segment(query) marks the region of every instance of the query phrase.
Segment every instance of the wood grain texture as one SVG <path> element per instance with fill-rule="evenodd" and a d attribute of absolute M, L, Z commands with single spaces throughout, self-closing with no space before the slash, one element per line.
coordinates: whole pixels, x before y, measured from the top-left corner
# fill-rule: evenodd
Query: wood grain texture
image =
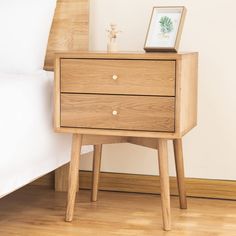
<path fill-rule="evenodd" d="M 122 173 L 116 173 L 100 172 L 100 185 L 99 189 L 102 190 L 126 192 L 148 193 L 155 194 L 160 194 L 159 176 L 145 175 L 128 174 Z M 236 200 L 236 181 L 224 180 L 203 179 L 189 178 L 185 178 L 186 190 L 186 195 L 189 197 L 197 197 L 206 198 L 221 199 Z M 91 189 L 92 179 L 92 173 L 89 171 L 80 171 L 80 189 Z M 172 196 L 179 196 L 176 177 L 170 177 L 170 192 Z M 49 180 L 49 176 L 45 176 L 38 180 L 37 179 L 36 185 L 43 186 L 47 186 L 53 188 L 53 182 Z M 67 181 L 59 191 L 67 191 Z M 53 173 L 52 173 L 50 178 L 51 180 L 53 177 Z M 34 185 L 35 182 L 31 183 Z M 68 174 L 68 170 L 66 173 Z"/>
<path fill-rule="evenodd" d="M 164 132 L 158 131 L 152 132 L 146 131 L 128 130 L 100 129 L 86 127 L 82 128 L 76 127 L 63 127 L 57 124 L 55 125 L 55 129 L 57 132 L 70 133 L 74 133 L 104 135 L 132 137 L 166 138 L 169 139 L 179 139 L 184 135 L 192 128 L 196 125 L 197 115 L 197 95 L 197 58 L 198 54 L 196 53 L 155 53 L 125 52 L 116 53 L 96 52 L 82 52 L 77 51 L 73 52 L 61 53 L 57 54 L 57 59 L 68 60 L 74 59 L 71 61 L 83 59 L 99 61 L 104 59 L 112 62 L 116 60 L 138 61 L 143 60 L 151 61 L 155 60 L 170 61 L 176 61 L 176 85 L 175 116 L 175 131 L 171 132 Z M 103 90 L 103 85 L 97 87 L 97 91 Z M 56 106 L 55 110 L 59 111 L 60 108 L 55 101 Z M 60 90 L 56 90 L 56 97 L 60 95 Z M 56 76 L 56 81 L 60 80 L 60 76 Z M 142 83 L 146 83 L 144 78 Z"/>
<path fill-rule="evenodd" d="M 35 180 L 28 185 L 35 186 L 48 186 L 52 188 L 55 186 L 55 176 L 54 172 L 51 172 Z M 68 172 L 67 173 L 68 175 Z M 66 185 L 67 187 L 67 184 Z"/>
<path fill-rule="evenodd" d="M 180 208 L 183 209 L 187 209 L 186 189 L 185 182 L 184 165 L 183 154 L 182 139 L 175 139 L 177 140 L 173 140 L 174 151 L 175 161 L 176 171 L 178 188 L 180 203 Z"/>
<path fill-rule="evenodd" d="M 114 193 L 101 191 L 98 203 L 90 203 L 90 191 L 80 191 L 78 200 L 76 202 L 75 217 L 73 223 L 69 224 L 62 221 L 64 213 L 66 193 L 56 193 L 52 190 L 43 188 L 36 187 L 32 188 L 25 188 L 10 195 L 0 200 L 0 235 L 3 236 L 85 236 L 125 236 L 189 236 L 235 236 L 236 228 L 235 220 L 236 216 L 236 201 L 224 201 L 194 198 L 189 198 L 189 211 L 180 211 L 178 207 L 178 198 L 171 197 L 173 222 L 173 230 L 167 233 L 162 231 L 161 202 L 159 196 L 147 194 Z"/>
<path fill-rule="evenodd" d="M 104 51 L 105 52 L 99 51 L 66 51 L 68 52 L 59 53 L 61 52 L 56 53 L 56 56 L 60 58 L 67 59 L 96 59 L 117 59 L 144 60 L 181 60 L 188 55 L 193 55 L 193 56 L 197 54 L 196 52 L 188 52 L 168 53 L 147 53 L 140 51 L 134 51 L 118 52 L 112 53 Z"/>
<path fill-rule="evenodd" d="M 93 164 L 93 168 L 92 185 L 92 190 L 91 201 L 95 202 L 97 201 L 99 185 L 99 180 L 101 164 L 102 150 L 102 146 L 101 144 L 99 145 L 94 145 L 94 149 Z"/>
<path fill-rule="evenodd" d="M 79 188 L 79 168 L 80 156 L 82 141 L 82 135 L 74 134 L 73 136 L 72 145 L 71 158 L 69 171 L 68 186 L 68 191 L 67 204 L 66 215 L 65 220 L 70 222 L 73 218 L 75 203 L 76 193 Z"/>
<path fill-rule="evenodd" d="M 133 174 L 117 173 L 101 172 L 100 177 L 100 190 L 104 190 L 113 191 L 145 193 L 160 194 L 160 177 L 151 175 L 139 175 Z M 188 197 L 197 197 L 210 198 L 221 199 L 236 200 L 236 181 L 215 180 L 209 179 L 185 178 L 186 188 L 186 193 Z M 81 189 L 91 189 L 91 172 L 86 171 L 82 171 L 80 178 L 80 185 Z M 178 190 L 177 181 L 176 177 L 170 177 L 170 191 L 171 195 L 175 196 L 179 196 Z M 66 190 L 66 186 L 64 186 L 64 190 Z"/>
<path fill-rule="evenodd" d="M 157 131 L 174 132 L 174 109 L 175 99 L 171 97 L 158 97 L 136 96 L 101 95 L 69 94 L 61 94 L 61 126 L 66 127 L 80 127 L 89 128 L 112 129 L 135 130 Z M 112 113 L 116 111 L 116 116 Z"/>
<path fill-rule="evenodd" d="M 68 184 L 69 168 L 69 164 L 67 164 L 55 170 L 55 185 L 53 186 L 56 192 L 57 191 L 68 191 Z"/>
<path fill-rule="evenodd" d="M 137 145 L 146 147 L 154 149 L 157 149 L 157 144 L 156 146 L 157 140 L 158 139 L 151 138 L 135 137 L 128 137 L 128 138 L 127 142 L 132 144 L 136 144 Z"/>
<path fill-rule="evenodd" d="M 141 131 L 131 130 L 120 130 L 104 129 L 78 128 L 72 127 L 74 128 L 64 127 L 56 127 L 55 130 L 56 132 L 61 133 L 73 133 L 84 134 L 93 135 L 110 136 L 114 136 L 133 137 L 137 137 L 156 138 L 177 139 L 182 137 L 183 136 L 177 133 L 165 132 Z"/>
<path fill-rule="evenodd" d="M 127 137 L 111 136 L 95 135 L 83 135 L 83 145 L 88 145 L 107 144 L 122 143 L 126 143 L 128 139 Z"/>
<path fill-rule="evenodd" d="M 169 177 L 168 170 L 168 159 L 167 140 L 170 136 L 163 133 L 170 133 L 174 136 L 179 138 L 193 127 L 196 120 L 196 103 L 197 53 L 171 55 L 173 59 L 169 60 L 169 54 L 164 60 L 162 54 L 154 54 L 150 56 L 142 54 L 125 54 L 81 53 L 75 54 L 71 53 L 69 54 L 58 54 L 56 61 L 60 60 L 62 64 L 59 64 L 61 74 L 57 73 L 56 78 L 56 84 L 60 83 L 62 87 L 56 87 L 56 99 L 55 104 L 57 113 L 60 117 L 60 125 L 57 121 L 59 118 L 55 119 L 55 130 L 63 132 L 73 132 L 75 137 L 83 134 L 97 135 L 128 136 L 127 142 L 130 137 L 134 136 L 133 143 L 152 146 L 152 142 L 139 138 L 153 138 L 150 133 L 156 133 L 158 139 L 157 143 L 160 177 L 160 183 L 162 204 L 163 226 L 164 230 L 171 230 Z M 71 197 L 70 192 L 76 193 L 75 182 L 76 178 L 69 178 L 70 185 L 73 185 L 73 190 L 69 191 L 68 198 L 71 203 L 68 208 L 66 220 L 71 221 L 73 216 L 73 210 L 75 194 Z M 98 176 L 100 165 L 100 158 L 95 163 L 93 182 L 93 190 L 97 188 Z M 184 205 L 183 200 L 183 192 L 182 181 L 183 173 L 178 173 L 178 182 L 181 195 L 181 207 Z M 180 158 L 181 154 L 179 148 L 175 146 L 175 153 L 179 162 L 177 164 L 177 171 L 181 171 Z M 120 130 L 126 134 L 118 133 L 114 134 L 114 130 Z M 93 193 L 92 200 L 98 199 Z M 172 81 L 171 87 L 168 80 L 169 77 Z M 177 63 L 176 76 L 174 68 Z M 152 58 L 162 58 L 157 61 Z M 113 80 L 112 85 L 109 79 Z M 114 81 L 118 82 L 115 86 Z M 159 139 L 162 135 L 163 139 Z"/>
<path fill-rule="evenodd" d="M 60 60 L 59 58 L 55 58 L 55 63 L 54 78 L 54 111 L 53 109 L 54 117 L 54 129 L 57 129 L 57 127 L 60 127 L 61 123 L 61 117 L 60 119 L 61 109 L 61 105 L 60 91 L 59 93 L 61 87 L 60 84 L 61 71 L 60 66 Z"/>
<path fill-rule="evenodd" d="M 91 93 L 114 94 L 154 95 L 167 96 L 175 96 L 175 61 L 142 60 L 107 60 L 85 59 L 61 59 L 61 91 L 69 93 Z"/>
<path fill-rule="evenodd" d="M 182 60 L 178 61 L 176 66 L 177 70 L 176 89 L 176 131 L 182 134 L 181 136 L 185 135 L 189 131 L 197 125 L 197 101 L 198 97 L 197 94 L 198 66 L 198 54 L 189 54 L 182 58 Z"/>
<path fill-rule="evenodd" d="M 55 52 L 60 52 L 74 50 L 88 50 L 89 20 L 89 0 L 58 0 L 53 22 L 49 38 L 46 57 L 45 62 L 45 69 L 49 70 L 53 70 L 54 66 L 54 56 Z"/>
<path fill-rule="evenodd" d="M 163 228 L 163 229 L 167 231 L 171 230 L 171 221 L 170 202 L 170 195 L 169 176 L 168 161 L 168 157 L 167 140 L 163 139 L 159 139 L 157 143 L 158 151 L 158 158 L 160 178 L 161 201 L 162 208 Z"/>

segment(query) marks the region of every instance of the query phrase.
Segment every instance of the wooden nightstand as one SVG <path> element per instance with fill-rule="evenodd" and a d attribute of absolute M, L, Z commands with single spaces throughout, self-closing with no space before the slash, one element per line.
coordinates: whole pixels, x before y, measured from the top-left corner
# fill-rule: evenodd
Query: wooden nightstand
<path fill-rule="evenodd" d="M 127 142 L 158 149 L 158 154 L 161 185 L 161 191 L 163 226 L 165 230 L 171 230 L 169 181 L 168 166 L 167 140 L 173 140 L 180 200 L 180 207 L 184 210 L 187 206 L 184 179 L 184 171 L 182 147 L 182 136 L 196 126 L 197 114 L 197 73 L 198 53 L 184 53 L 180 54 L 170 53 L 107 53 L 75 52 L 57 54 L 55 68 L 55 130 L 59 132 L 73 133 L 72 152 L 70 165 L 68 199 L 66 221 L 72 221 L 76 193 L 78 182 L 80 149 L 83 144 L 95 144 L 92 200 L 96 201 L 97 197 L 102 145 L 106 143 L 118 143 Z"/>

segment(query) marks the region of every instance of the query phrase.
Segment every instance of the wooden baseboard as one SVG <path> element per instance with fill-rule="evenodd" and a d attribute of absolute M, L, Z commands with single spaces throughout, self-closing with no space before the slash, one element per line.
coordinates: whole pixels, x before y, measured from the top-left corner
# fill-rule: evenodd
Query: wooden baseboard
<path fill-rule="evenodd" d="M 128 192 L 160 194 L 159 176 L 139 175 L 132 174 L 128 174 L 110 173 L 106 172 L 100 174 L 100 182 L 99 189 L 102 190 L 115 191 Z M 212 180 L 206 179 L 202 179 L 186 178 L 187 192 L 187 196 L 193 197 L 214 198 L 219 199 L 223 199 L 236 200 L 236 181 Z M 92 173 L 88 171 L 80 171 L 80 189 L 91 189 L 91 181 Z M 53 187 L 53 174 L 49 174 L 33 183 L 35 185 L 47 185 Z M 55 183 L 55 187 L 57 191 L 66 191 L 67 187 L 67 178 L 64 174 L 63 181 L 59 181 Z M 178 195 L 177 190 L 176 177 L 170 177 L 170 183 L 171 195 Z"/>
<path fill-rule="evenodd" d="M 160 194 L 160 181 L 159 176 L 137 175 L 129 174 L 107 173 L 101 173 L 100 181 L 100 185 L 99 189 L 103 190 L 129 192 L 143 193 Z M 226 181 L 216 180 L 200 179 L 186 178 L 187 196 L 194 197 L 200 197 L 211 198 L 236 200 L 236 181 Z M 80 176 L 80 185 L 81 189 L 90 189 L 91 183 L 91 172 L 87 172 L 83 171 Z M 170 177 L 170 185 L 171 195 L 178 195 L 177 186 L 175 177 Z"/>

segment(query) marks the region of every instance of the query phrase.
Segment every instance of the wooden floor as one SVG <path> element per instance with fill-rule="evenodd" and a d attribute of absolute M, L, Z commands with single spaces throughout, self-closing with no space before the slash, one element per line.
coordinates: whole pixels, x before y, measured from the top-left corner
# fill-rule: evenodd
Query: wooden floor
<path fill-rule="evenodd" d="M 0 236 L 7 236 L 11 235 L 24 236 L 106 236 L 120 235 L 129 236 L 153 236 L 189 236 L 236 236 L 236 201 L 230 201 L 188 198 L 189 210 L 180 210 L 178 207 L 178 197 L 171 197 L 172 211 L 172 222 L 173 230 L 170 232 L 163 232 L 161 228 L 162 224 L 160 201 L 160 197 L 156 195 L 106 192 L 99 192 L 99 201 L 96 203 L 90 203 L 90 191 L 81 191 L 76 206 L 74 221 L 71 223 L 64 222 L 64 217 L 66 197 L 66 193 L 56 193 L 52 190 L 40 187 L 27 187 L 12 194 L 0 200 Z"/>

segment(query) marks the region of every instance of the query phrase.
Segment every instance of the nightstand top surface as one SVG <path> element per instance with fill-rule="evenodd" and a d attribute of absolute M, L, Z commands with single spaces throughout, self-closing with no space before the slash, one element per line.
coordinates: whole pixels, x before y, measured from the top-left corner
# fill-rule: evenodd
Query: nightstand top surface
<path fill-rule="evenodd" d="M 176 53 L 160 52 L 156 52 L 150 53 L 133 51 L 125 52 L 116 52 L 96 51 L 71 51 L 65 52 L 67 51 L 63 52 L 60 52 L 56 53 L 56 56 L 62 58 L 72 58 L 70 59 L 77 58 L 89 58 L 93 59 L 94 58 L 115 59 L 152 59 L 175 60 L 180 59 L 186 56 L 195 54 L 196 55 L 199 53 L 195 52 L 180 52 Z"/>

